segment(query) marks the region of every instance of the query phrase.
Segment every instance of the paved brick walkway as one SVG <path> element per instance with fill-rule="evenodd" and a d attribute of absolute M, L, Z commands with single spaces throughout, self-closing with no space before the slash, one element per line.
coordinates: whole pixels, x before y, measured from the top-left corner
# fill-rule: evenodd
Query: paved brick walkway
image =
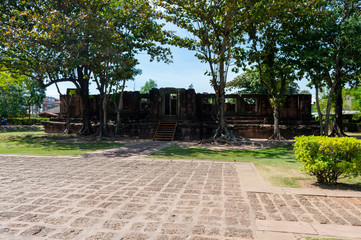
<path fill-rule="evenodd" d="M 265 185 L 252 164 L 248 163 L 168 160 L 148 159 L 140 156 L 164 147 L 163 143 L 145 142 L 113 150 L 77 157 L 0 156 L 0 239 L 160 239 L 200 239 L 204 240 L 219 239 L 303 239 L 303 236 L 325 236 L 361 239 L 361 194 L 357 192 L 323 191 L 270 188 Z"/>

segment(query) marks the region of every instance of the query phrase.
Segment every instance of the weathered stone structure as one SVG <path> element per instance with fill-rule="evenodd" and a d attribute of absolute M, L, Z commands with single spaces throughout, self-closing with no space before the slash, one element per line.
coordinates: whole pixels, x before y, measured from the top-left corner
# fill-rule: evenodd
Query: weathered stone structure
<path fill-rule="evenodd" d="M 149 94 L 141 94 L 138 92 L 124 92 L 122 116 L 123 130 L 123 135 L 136 136 L 143 138 L 152 138 L 159 121 L 178 121 L 178 126 L 175 138 L 179 140 L 194 140 L 211 137 L 217 127 L 215 98 L 214 94 L 202 93 L 197 93 L 192 89 L 160 88 L 162 89 L 152 89 Z M 269 96 L 257 94 L 231 94 L 226 96 L 225 112 L 227 119 L 227 123 L 230 131 L 237 135 L 250 138 L 267 138 L 273 134 L 273 113 L 272 108 L 269 102 Z M 318 134 L 318 129 L 313 124 L 311 113 L 311 95 L 289 95 L 285 100 L 285 104 L 282 111 L 281 118 L 281 134 L 287 138 L 299 135 Z M 74 96 L 72 102 L 70 116 L 72 120 L 74 128 L 79 128 L 79 124 L 75 124 L 81 116 L 81 101 L 80 96 Z M 99 96 L 95 95 L 90 98 L 90 113 L 91 119 L 95 124 L 98 120 L 100 106 L 98 103 Z M 61 132 L 65 127 L 64 123 L 54 121 L 45 125 L 47 132 Z M 116 117 L 115 107 L 114 103 L 109 102 L 108 107 L 108 113 L 109 119 L 115 121 Z M 66 108 L 62 100 L 60 116 L 64 119 L 66 115 Z M 65 95 L 60 98 L 62 99 L 69 97 Z"/>

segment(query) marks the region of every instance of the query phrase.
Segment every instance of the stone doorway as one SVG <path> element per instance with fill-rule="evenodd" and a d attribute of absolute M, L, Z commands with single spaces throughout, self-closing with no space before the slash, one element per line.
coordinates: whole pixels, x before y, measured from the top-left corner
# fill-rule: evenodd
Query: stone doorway
<path fill-rule="evenodd" d="M 176 93 L 165 93 L 165 108 L 164 115 L 167 116 L 177 116 L 177 104 L 178 94 Z"/>

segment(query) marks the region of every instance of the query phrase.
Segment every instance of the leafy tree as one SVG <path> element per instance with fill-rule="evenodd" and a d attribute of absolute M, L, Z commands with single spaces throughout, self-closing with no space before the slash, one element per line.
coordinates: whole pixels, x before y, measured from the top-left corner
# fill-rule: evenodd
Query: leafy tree
<path fill-rule="evenodd" d="M 283 39 L 293 28 L 289 21 L 292 15 L 294 3 L 286 1 L 261 1 L 254 1 L 248 10 L 248 25 L 247 30 L 249 37 L 249 48 L 248 55 L 249 63 L 258 70 L 260 82 L 271 96 L 270 102 L 273 108 L 274 122 L 274 132 L 270 139 L 283 139 L 280 132 L 280 113 L 282 109 L 284 99 L 287 92 L 287 86 L 292 85 L 297 78 L 295 66 L 291 63 L 288 49 L 284 47 Z"/>
<path fill-rule="evenodd" d="M 233 89 L 238 90 L 239 93 L 249 93 L 266 94 L 268 93 L 266 88 L 261 83 L 259 78 L 259 74 L 258 70 L 245 69 L 244 73 L 241 74 L 236 77 L 231 81 L 227 83 L 227 88 L 231 90 Z"/>
<path fill-rule="evenodd" d="M 304 94 L 311 95 L 311 92 L 308 90 L 302 90 L 302 92 L 301 90 L 299 94 Z"/>
<path fill-rule="evenodd" d="M 353 119 L 356 120 L 360 120 L 361 118 L 361 87 L 359 87 L 355 89 L 344 89 L 344 96 L 350 96 L 353 98 L 351 104 L 351 108 L 352 110 L 359 111 L 359 113 L 354 114 Z"/>
<path fill-rule="evenodd" d="M 140 72 L 131 72 L 138 63 L 134 56 L 141 51 L 146 51 L 152 60 L 169 62 L 169 49 L 156 46 L 155 42 L 165 42 L 165 38 L 168 33 L 161 29 L 162 25 L 157 25 L 155 12 L 148 2 L 149 1 L 117 1 L 114 5 L 106 8 L 102 7 L 97 14 L 102 16 L 98 21 L 96 32 L 96 37 L 93 44 L 97 51 L 93 53 L 92 66 L 91 68 L 94 75 L 94 80 L 100 93 L 100 136 L 106 134 L 107 118 L 107 105 L 113 88 L 126 80 L 132 79 L 134 75 Z"/>
<path fill-rule="evenodd" d="M 227 129 L 226 125 L 224 109 L 225 101 L 225 89 L 227 81 L 227 74 L 230 67 L 237 61 L 241 61 L 241 45 L 243 41 L 244 29 L 244 25 L 243 18 L 245 14 L 244 6 L 247 2 L 232 0 L 228 1 L 188 0 L 158 0 L 157 3 L 162 8 L 161 12 L 166 21 L 170 22 L 183 29 L 187 30 L 192 36 L 190 37 L 176 37 L 172 43 L 196 52 L 195 56 L 202 62 L 206 63 L 210 66 L 206 73 L 210 78 L 210 82 L 215 92 L 216 105 L 218 110 L 217 119 L 218 117 L 218 127 L 212 140 L 216 140 L 222 137 L 229 139 L 230 135 Z"/>
<path fill-rule="evenodd" d="M 157 84 L 155 80 L 149 79 L 150 80 L 146 81 L 145 85 L 141 87 L 140 92 L 142 94 L 150 93 L 149 92 L 150 90 L 154 88 L 157 88 Z"/>
<path fill-rule="evenodd" d="M 117 81 L 113 90 L 113 94 L 110 99 L 114 102 L 117 115 L 116 131 L 115 132 L 116 134 L 120 134 L 121 128 L 121 112 L 123 109 L 123 97 L 126 81 L 133 80 L 135 76 L 141 74 L 141 70 L 135 68 L 136 62 L 129 62 L 129 64 L 125 66 L 129 69 L 128 70 L 124 69 L 121 76 L 118 78 L 123 80 L 121 81 Z"/>
<path fill-rule="evenodd" d="M 83 125 L 81 133 L 88 134 L 92 131 L 89 118 L 89 84 L 92 79 L 106 81 L 110 78 L 104 78 L 104 71 L 101 66 L 108 66 L 106 76 L 112 75 L 123 56 L 128 54 L 132 56 L 141 51 L 145 51 L 150 55 L 151 59 L 164 60 L 169 56 L 169 49 L 158 46 L 155 42 L 165 43 L 165 33 L 162 29 L 162 25 L 155 22 L 156 16 L 147 0 L 118 1 L 96 0 L 73 1 L 69 0 L 59 2 L 55 0 L 43 1 L 32 0 L 26 1 L 16 0 L 12 1 L 8 0 L 0 8 L 1 13 L 0 17 L 2 22 L 0 37 L 0 64 L 15 72 L 20 72 L 37 80 L 46 87 L 57 82 L 69 81 L 75 83 L 82 100 L 82 113 Z"/>
<path fill-rule="evenodd" d="M 17 72 L 26 75 L 36 80 L 45 87 L 58 82 L 71 81 L 78 87 L 82 100 L 82 112 L 83 124 L 82 133 L 87 134 L 91 132 L 88 112 L 89 80 L 91 75 L 88 58 L 90 45 L 89 26 L 94 26 L 92 21 L 87 19 L 88 13 L 87 9 L 90 10 L 92 4 L 88 1 L 64 1 L 61 3 L 57 1 L 41 1 L 31 0 L 29 1 L 6 1 L 1 7 L 2 33 L 0 37 L 1 50 L 0 64 L 13 72 Z"/>
<path fill-rule="evenodd" d="M 329 91 L 325 123 L 320 122 L 321 128 L 321 134 L 328 135 L 328 124 L 332 101 L 335 100 L 335 123 L 333 128 L 332 135 L 344 135 L 342 128 L 342 89 L 346 83 L 353 84 L 357 83 L 356 79 L 359 79 L 361 68 L 360 61 L 361 23 L 360 19 L 361 9 L 361 5 L 360 1 L 350 0 L 344 0 L 328 1 L 315 1 L 302 7 L 299 15 L 294 18 L 294 26 L 299 30 L 294 32 L 288 39 L 289 47 L 295 50 L 294 53 L 300 68 L 310 80 L 310 84 L 314 86 L 316 91 L 316 101 L 318 102 L 319 89 L 327 86 Z M 318 106 L 319 113 L 321 112 Z"/>
<path fill-rule="evenodd" d="M 38 82 L 32 79 L 28 78 L 27 78 L 25 82 L 23 82 L 24 90 L 24 94 L 25 104 L 28 108 L 29 118 L 30 121 L 31 115 L 31 107 L 34 106 L 40 108 L 43 102 L 43 100 L 46 96 L 45 89 L 41 86 L 40 86 Z"/>
<path fill-rule="evenodd" d="M 259 71 L 255 69 L 252 70 L 247 68 L 244 73 L 241 74 L 236 77 L 231 81 L 227 83 L 227 88 L 230 90 L 238 90 L 238 93 L 242 94 L 243 93 L 269 94 L 266 88 L 264 87 L 260 81 L 259 75 Z M 298 94 L 299 88 L 296 82 L 291 82 L 289 86 L 287 86 L 287 94 Z"/>
<path fill-rule="evenodd" d="M 0 120 L 10 117 L 17 117 L 21 116 L 26 113 L 24 93 L 23 86 L 23 77 L 12 74 L 5 72 L 0 72 Z"/>

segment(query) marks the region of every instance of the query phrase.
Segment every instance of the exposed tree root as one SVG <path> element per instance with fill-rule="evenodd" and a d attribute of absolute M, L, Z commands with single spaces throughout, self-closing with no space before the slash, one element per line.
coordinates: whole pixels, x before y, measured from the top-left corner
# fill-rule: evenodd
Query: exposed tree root
<path fill-rule="evenodd" d="M 330 135 L 328 136 L 331 137 L 337 137 L 335 136 L 340 137 L 346 137 L 348 136 L 342 129 L 338 128 L 333 128 L 333 129 Z"/>
<path fill-rule="evenodd" d="M 269 138 L 268 139 L 269 141 L 276 140 L 276 141 L 287 140 L 279 133 L 275 134 L 277 133 L 275 133 Z"/>
<path fill-rule="evenodd" d="M 73 133 L 70 127 L 68 129 L 68 127 L 64 130 L 63 134 L 66 134 L 64 135 L 68 134 L 72 134 Z"/>
<path fill-rule="evenodd" d="M 233 136 L 233 137 L 222 135 L 222 136 L 216 138 L 214 137 L 208 139 L 204 139 L 197 143 L 200 144 L 206 144 L 223 145 L 238 146 L 249 145 L 263 147 L 263 145 L 257 142 L 252 141 L 246 138 Z"/>

